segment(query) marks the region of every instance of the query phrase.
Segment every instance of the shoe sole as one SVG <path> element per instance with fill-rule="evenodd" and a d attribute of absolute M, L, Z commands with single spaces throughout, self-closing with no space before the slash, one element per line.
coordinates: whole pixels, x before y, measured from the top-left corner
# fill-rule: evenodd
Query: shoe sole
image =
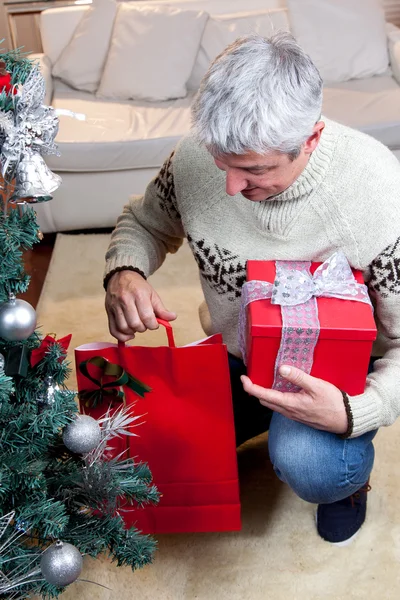
<path fill-rule="evenodd" d="M 360 532 L 361 527 L 355 534 L 346 540 L 345 540 L 341 542 L 328 542 L 335 546 L 341 547 L 345 547 L 350 545 L 358 535 Z"/>

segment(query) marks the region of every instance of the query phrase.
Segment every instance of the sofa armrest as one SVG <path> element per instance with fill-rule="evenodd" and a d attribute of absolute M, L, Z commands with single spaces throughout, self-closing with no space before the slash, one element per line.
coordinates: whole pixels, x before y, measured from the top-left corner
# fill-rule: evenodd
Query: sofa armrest
<path fill-rule="evenodd" d="M 46 93 L 44 102 L 46 105 L 50 105 L 52 101 L 53 95 L 52 65 L 50 60 L 47 55 L 41 53 L 39 54 L 30 54 L 28 59 L 34 60 L 40 69 L 45 81 Z"/>
<path fill-rule="evenodd" d="M 392 71 L 394 77 L 400 86 L 400 28 L 391 23 L 387 23 L 386 26 L 387 39 L 390 64 Z"/>

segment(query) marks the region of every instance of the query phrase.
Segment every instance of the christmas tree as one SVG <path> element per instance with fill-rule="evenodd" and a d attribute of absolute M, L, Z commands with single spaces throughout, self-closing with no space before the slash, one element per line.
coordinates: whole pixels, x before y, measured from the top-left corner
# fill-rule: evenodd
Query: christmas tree
<path fill-rule="evenodd" d="M 18 51 L 0 52 L 0 195 L 2 202 L 0 217 L 0 548 L 0 598 L 21 599 L 38 595 L 44 598 L 58 597 L 64 587 L 79 578 L 83 555 L 95 556 L 106 551 L 118 565 L 129 565 L 134 569 L 151 562 L 155 547 L 154 540 L 134 529 L 125 530 L 120 513 L 127 504 L 141 505 L 158 502 L 158 492 L 151 484 L 151 475 L 147 466 L 122 456 L 111 458 L 110 449 L 116 436 L 132 435 L 131 428 L 136 419 L 122 403 L 110 410 L 98 422 L 89 416 L 79 415 L 75 394 L 64 386 L 69 373 L 66 355 L 70 336 L 59 340 L 49 335 L 43 338 L 38 334 L 35 309 L 17 296 L 27 290 L 30 281 L 23 264 L 23 252 L 39 242 L 40 234 L 32 204 L 51 200 L 51 194 L 62 182 L 47 166 L 42 155 L 57 153 L 55 138 L 58 127 L 57 116 L 52 108 L 43 105 L 45 94 L 44 81 L 37 66 Z M 118 391 L 114 396 L 114 402 L 120 400 Z"/>

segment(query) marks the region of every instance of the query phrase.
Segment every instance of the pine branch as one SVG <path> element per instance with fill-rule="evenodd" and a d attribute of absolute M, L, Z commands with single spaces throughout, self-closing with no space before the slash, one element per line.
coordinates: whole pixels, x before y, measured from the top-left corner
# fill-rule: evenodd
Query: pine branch
<path fill-rule="evenodd" d="M 25 57 L 27 53 L 23 53 L 21 48 L 19 48 L 14 50 L 8 51 L 4 49 L 0 49 L 0 60 L 5 62 L 6 71 L 11 74 L 11 81 L 12 85 L 24 84 L 34 65 L 35 62 Z M 0 95 L 0 110 L 9 111 L 13 110 L 14 106 L 14 97 L 3 92 Z M 0 43 L 5 42 L 2 39 Z"/>
<path fill-rule="evenodd" d="M 34 244 L 39 242 L 38 234 L 39 230 L 36 219 L 36 213 L 29 207 L 21 218 L 17 210 L 11 209 L 6 215 L 2 214 L 0 217 L 0 302 L 6 301 L 10 293 L 18 294 L 26 292 L 29 286 L 30 278 L 25 272 L 22 260 L 24 250 L 32 248 Z"/>

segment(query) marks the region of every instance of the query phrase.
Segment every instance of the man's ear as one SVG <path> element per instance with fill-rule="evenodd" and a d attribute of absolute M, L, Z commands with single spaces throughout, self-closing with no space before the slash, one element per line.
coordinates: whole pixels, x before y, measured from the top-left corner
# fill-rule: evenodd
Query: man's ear
<path fill-rule="evenodd" d="M 314 125 L 313 132 L 311 135 L 306 141 L 303 146 L 305 154 L 311 154 L 316 148 L 320 140 L 322 132 L 325 127 L 325 123 L 323 121 L 319 121 Z"/>

